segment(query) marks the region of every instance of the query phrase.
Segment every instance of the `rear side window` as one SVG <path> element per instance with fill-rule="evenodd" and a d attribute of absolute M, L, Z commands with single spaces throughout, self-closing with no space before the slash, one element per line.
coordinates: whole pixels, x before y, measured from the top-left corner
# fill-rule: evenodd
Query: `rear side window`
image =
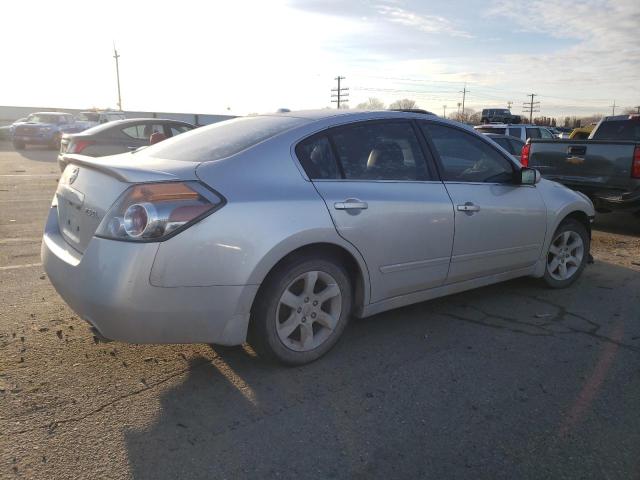
<path fill-rule="evenodd" d="M 192 129 L 189 128 L 189 127 L 181 125 L 172 125 L 174 126 L 170 126 L 171 135 L 174 136 L 184 133 Z"/>
<path fill-rule="evenodd" d="M 366 122 L 358 124 L 338 128 L 330 133 L 331 139 L 334 145 L 346 179 L 361 180 L 427 180 L 425 160 L 412 126 L 409 122 Z"/>
<path fill-rule="evenodd" d="M 526 137 L 534 139 L 541 138 L 540 130 L 537 128 L 526 128 Z"/>
<path fill-rule="evenodd" d="M 204 127 L 199 128 L 171 138 L 145 149 L 145 154 L 166 159 L 196 162 L 203 162 L 216 160 L 228 157 L 247 149 L 267 139 L 292 128 L 310 122 L 301 118 L 282 116 L 256 116 L 254 117 L 244 117 L 220 122 Z"/>
<path fill-rule="evenodd" d="M 602 124 L 594 131 L 592 139 L 596 140 L 627 141 L 640 141 L 640 119 L 635 120 L 608 121 L 600 123 Z"/>
<path fill-rule="evenodd" d="M 513 166 L 504 156 L 486 142 L 474 135 L 449 126 L 421 122 L 421 127 L 424 131 L 426 136 L 430 137 L 439 155 L 443 170 L 444 181 L 505 183 L 513 181 Z"/>
<path fill-rule="evenodd" d="M 337 163 L 327 136 L 320 136 L 318 137 L 312 137 L 303 141 L 296 146 L 296 154 L 302 166 L 310 179 L 337 179 L 341 177 Z"/>
<path fill-rule="evenodd" d="M 508 131 L 508 135 L 518 138 L 521 138 L 521 129 L 519 128 L 509 128 Z"/>

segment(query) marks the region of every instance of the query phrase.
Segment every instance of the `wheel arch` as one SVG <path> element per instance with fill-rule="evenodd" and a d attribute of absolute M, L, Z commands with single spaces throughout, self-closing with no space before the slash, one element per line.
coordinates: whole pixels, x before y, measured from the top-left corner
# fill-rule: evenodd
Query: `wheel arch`
<path fill-rule="evenodd" d="M 263 263 L 257 267 L 252 276 L 252 283 L 259 283 L 260 287 L 251 305 L 253 305 L 271 276 L 276 270 L 289 261 L 304 256 L 328 256 L 333 257 L 345 267 L 352 283 L 354 299 L 352 310 L 354 314 L 359 315 L 363 306 L 369 302 L 370 291 L 369 276 L 367 266 L 357 250 L 351 247 L 328 241 L 320 241 L 318 242 L 308 243 L 284 250 L 275 248 L 278 253 L 273 252 L 267 256 L 270 260 L 267 264 Z"/>

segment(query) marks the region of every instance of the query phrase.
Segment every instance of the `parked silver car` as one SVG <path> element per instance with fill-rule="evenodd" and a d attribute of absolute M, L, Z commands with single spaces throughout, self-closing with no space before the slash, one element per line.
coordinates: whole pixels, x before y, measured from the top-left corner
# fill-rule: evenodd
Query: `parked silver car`
<path fill-rule="evenodd" d="M 398 307 L 522 276 L 541 277 L 551 287 L 567 287 L 579 277 L 589 257 L 592 205 L 586 197 L 544 179 L 534 170 L 521 167 L 505 150 L 467 127 L 431 115 L 403 112 L 356 112 L 323 110 L 238 118 L 188 132 L 135 153 L 97 159 L 70 154 L 46 223 L 41 257 L 52 284 L 73 309 L 107 338 L 139 343 L 176 343 L 201 342 L 235 346 L 247 341 L 261 354 L 292 365 L 316 360 L 336 343 L 351 316 L 364 317 Z"/>

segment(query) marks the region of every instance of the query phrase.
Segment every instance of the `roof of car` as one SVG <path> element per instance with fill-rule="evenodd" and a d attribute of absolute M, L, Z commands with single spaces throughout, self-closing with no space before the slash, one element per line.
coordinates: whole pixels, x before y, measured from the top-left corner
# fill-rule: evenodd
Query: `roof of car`
<path fill-rule="evenodd" d="M 70 113 L 64 112 L 48 111 L 45 111 L 41 112 L 36 112 L 29 114 L 32 115 L 73 115 Z"/>
<path fill-rule="evenodd" d="M 311 120 L 318 120 L 336 117 L 344 117 L 349 116 L 358 117 L 380 116 L 381 113 L 387 114 L 391 117 L 395 116 L 399 117 L 416 116 L 422 116 L 426 115 L 431 116 L 434 114 L 394 110 L 365 110 L 351 109 L 347 110 L 329 109 L 318 109 L 316 110 L 305 110 L 285 112 L 280 112 L 269 114 L 264 114 L 264 116 L 281 116 L 301 118 Z"/>
<path fill-rule="evenodd" d="M 172 119 L 152 118 L 135 118 L 131 119 L 116 120 L 101 125 L 116 126 L 124 126 L 132 124 L 147 123 L 163 123 L 168 122 L 181 124 L 190 126 L 194 127 L 196 126 L 186 122 Z"/>

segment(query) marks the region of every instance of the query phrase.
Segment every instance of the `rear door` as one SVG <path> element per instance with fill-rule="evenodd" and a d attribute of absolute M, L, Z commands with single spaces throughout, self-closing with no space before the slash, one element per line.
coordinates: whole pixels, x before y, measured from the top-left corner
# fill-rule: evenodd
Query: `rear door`
<path fill-rule="evenodd" d="M 546 231 L 546 207 L 536 186 L 521 185 L 514 182 L 516 166 L 486 140 L 459 128 L 448 125 L 423 121 L 420 125 L 437 157 L 444 183 L 455 207 L 455 237 L 447 283 L 453 283 L 516 270 L 532 266 L 539 259 Z"/>
<path fill-rule="evenodd" d="M 443 285 L 447 275 L 453 239 L 453 207 L 442 182 L 435 179 L 427 167 L 424 151 L 414 126 L 411 121 L 386 121 L 360 122 L 332 129 L 305 140 L 297 146 L 296 153 L 307 174 L 324 200 L 339 234 L 357 248 L 363 256 L 371 273 L 371 302 Z"/>

